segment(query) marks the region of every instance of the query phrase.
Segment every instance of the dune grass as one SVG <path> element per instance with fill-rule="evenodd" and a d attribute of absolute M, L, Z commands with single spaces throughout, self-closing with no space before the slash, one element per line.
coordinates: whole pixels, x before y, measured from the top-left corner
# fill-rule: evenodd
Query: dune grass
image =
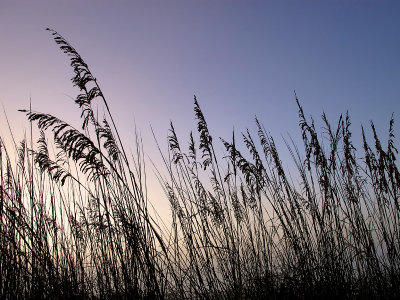
<path fill-rule="evenodd" d="M 167 229 L 154 220 L 149 210 L 143 148 L 138 137 L 134 157 L 129 159 L 114 123 L 107 101 L 89 68 L 74 48 L 57 32 L 49 30 L 62 51 L 68 55 L 74 72 L 73 83 L 81 91 L 74 101 L 82 110 L 82 127 L 77 129 L 53 115 L 21 109 L 31 123 L 38 126 L 39 138 L 34 143 L 32 136 L 10 146 L 0 140 L 0 298 L 11 299 L 273 299 L 363 298 L 390 299 L 400 297 L 400 182 L 393 128 L 393 116 L 389 123 L 389 136 L 386 146 L 380 141 L 372 121 L 368 130 L 362 129 L 363 149 L 356 150 L 352 142 L 349 115 L 341 116 L 333 128 L 323 113 L 323 133 L 315 128 L 314 121 L 307 119 L 298 99 L 299 125 L 302 135 L 301 147 L 292 140 L 286 141 L 297 174 L 289 174 L 284 168 L 273 138 L 256 118 L 257 132 L 232 133 L 229 139 L 214 140 L 196 97 L 193 102 L 198 131 L 189 135 L 189 147 L 184 151 L 171 122 L 168 139 L 169 150 L 159 149 L 165 165 L 157 166 L 157 175 L 171 206 L 172 226 Z M 226 151 L 224 157 L 218 157 L 214 149 L 215 143 L 222 143 Z M 94 113 L 93 102 L 104 107 L 105 114 L 101 119 Z"/>

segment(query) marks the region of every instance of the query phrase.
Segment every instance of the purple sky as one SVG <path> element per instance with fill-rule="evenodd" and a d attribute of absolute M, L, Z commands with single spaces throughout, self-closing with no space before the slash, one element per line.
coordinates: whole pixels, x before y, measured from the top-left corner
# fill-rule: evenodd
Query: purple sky
<path fill-rule="evenodd" d="M 29 97 L 35 110 L 51 113 L 79 125 L 79 112 L 70 98 L 76 96 L 78 92 L 69 81 L 73 74 L 68 59 L 58 48 L 45 28 L 50 27 L 62 34 L 78 51 L 91 68 L 109 102 L 110 107 L 126 145 L 133 148 L 134 121 L 141 130 L 148 154 L 157 161 L 158 155 L 150 131 L 151 123 L 161 144 L 165 145 L 169 120 L 173 120 L 182 144 L 187 145 L 189 131 L 195 129 L 193 109 L 193 93 L 197 96 L 215 139 L 220 136 L 230 138 L 233 125 L 238 132 L 254 127 L 255 114 L 277 140 L 288 133 L 295 137 L 299 136 L 297 112 L 293 93 L 295 89 L 307 114 L 319 119 L 323 109 L 334 124 L 340 114 L 349 110 L 353 125 L 355 142 L 360 141 L 360 124 L 368 125 L 370 119 L 374 120 L 379 130 L 386 135 L 390 116 L 393 111 L 397 120 L 396 133 L 400 128 L 400 1 L 236 1 L 230 0 L 206 1 L 90 1 L 22 1 L 0 0 L 0 104 L 4 105 L 16 134 L 22 133 L 27 124 L 23 115 L 15 110 L 29 107 Z M 9 131 L 0 113 L 0 134 L 5 135 Z"/>

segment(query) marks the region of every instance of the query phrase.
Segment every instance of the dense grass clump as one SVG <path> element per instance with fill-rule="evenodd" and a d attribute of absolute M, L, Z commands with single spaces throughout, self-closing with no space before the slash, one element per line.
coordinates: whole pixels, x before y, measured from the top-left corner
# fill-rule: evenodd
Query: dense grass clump
<path fill-rule="evenodd" d="M 249 298 L 365 298 L 395 298 L 399 296 L 399 215 L 400 175 L 396 163 L 397 150 L 394 145 L 393 117 L 390 121 L 388 148 L 384 150 L 372 122 L 375 151 L 371 148 L 363 132 L 364 157 L 360 160 L 356 156 L 356 150 L 351 141 L 350 120 L 348 115 L 339 118 L 336 128 L 332 128 L 325 115 L 321 116 L 326 130 L 322 136 L 317 131 L 312 120 L 308 121 L 298 100 L 299 116 L 304 148 L 304 158 L 295 142 L 286 143 L 297 169 L 297 183 L 292 182 L 293 174 L 286 174 L 273 139 L 265 130 L 259 121 L 255 120 L 258 129 L 256 140 L 248 131 L 241 136 L 250 158 L 246 158 L 238 149 L 234 131 L 230 142 L 221 139 L 227 153 L 223 161 L 217 159 L 206 122 L 195 97 L 195 111 L 200 139 L 198 154 L 191 133 L 188 153 L 182 151 L 172 124 L 169 139 L 171 155 L 166 165 L 170 176 L 162 181 L 170 200 L 174 220 L 172 233 L 174 240 L 172 247 L 179 266 L 179 273 L 176 293 L 179 299 L 190 293 L 200 297 Z M 329 141 L 327 148 L 323 146 L 321 139 Z M 204 173 L 208 175 L 208 182 L 204 181 Z"/>
<path fill-rule="evenodd" d="M 50 30 L 56 42 L 69 57 L 75 74 L 71 81 L 81 90 L 75 101 L 82 111 L 82 127 L 80 131 L 55 116 L 23 109 L 31 122 L 36 122 L 41 134 L 36 144 L 36 149 L 28 148 L 25 139 L 17 149 L 18 159 L 14 165 L 2 142 L 1 171 L 1 215 L 2 295 L 11 299 L 42 298 L 100 298 L 105 299 L 121 297 L 130 298 L 162 298 L 164 290 L 162 259 L 158 249 L 164 247 L 157 228 L 147 211 L 147 200 L 143 183 L 144 171 L 141 150 L 138 143 L 136 160 L 129 162 L 117 132 L 105 98 L 89 68 L 72 46 L 55 31 Z M 107 114 L 100 120 L 94 112 L 91 104 L 96 101 L 102 103 Z M 45 131 L 50 132 L 56 153 L 52 157 Z"/>
<path fill-rule="evenodd" d="M 363 148 L 357 151 L 352 142 L 349 115 L 341 116 L 334 128 L 322 114 L 324 126 L 322 134 L 317 131 L 313 120 L 307 119 L 297 98 L 302 147 L 291 141 L 285 141 L 298 174 L 288 174 L 281 161 L 273 138 L 256 118 L 257 131 L 254 135 L 248 131 L 240 135 L 240 144 L 234 131 L 229 139 L 214 140 L 198 102 L 194 97 L 194 107 L 198 133 L 190 134 L 188 151 L 184 151 L 171 122 L 168 154 L 162 154 L 165 166 L 157 166 L 158 176 L 171 206 L 172 226 L 166 229 L 152 218 L 148 206 L 142 145 L 138 137 L 136 152 L 132 159 L 128 158 L 114 122 L 107 102 L 95 78 L 76 50 L 57 32 L 50 30 L 56 42 L 69 57 L 74 71 L 73 83 L 81 91 L 74 102 L 81 108 L 82 126 L 78 129 L 54 116 L 30 110 L 22 110 L 39 129 L 39 137 L 36 143 L 25 137 L 12 151 L 0 140 L 0 296 L 6 299 L 214 299 L 370 298 L 387 299 L 400 298 L 400 175 L 396 160 L 398 152 L 395 146 L 392 117 L 389 124 L 389 139 L 384 147 L 371 121 L 372 143 L 362 128 Z M 222 143 L 226 151 L 224 158 L 219 158 L 214 149 L 215 142 Z M 104 116 L 99 119 L 93 105 L 104 107 Z"/>

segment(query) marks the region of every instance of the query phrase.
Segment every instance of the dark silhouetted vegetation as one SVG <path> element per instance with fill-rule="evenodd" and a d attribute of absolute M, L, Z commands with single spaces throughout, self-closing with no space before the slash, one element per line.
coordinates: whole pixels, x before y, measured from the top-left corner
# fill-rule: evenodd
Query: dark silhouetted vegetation
<path fill-rule="evenodd" d="M 74 102 L 81 108 L 82 127 L 77 129 L 55 116 L 23 109 L 31 125 L 37 124 L 39 138 L 34 143 L 31 136 L 9 146 L 0 138 L 0 291 L 3 299 L 310 299 L 328 298 L 341 299 L 365 298 L 380 299 L 400 298 L 400 180 L 394 136 L 394 118 L 390 119 L 388 141 L 379 139 L 373 122 L 367 131 L 362 128 L 363 148 L 357 150 L 352 141 L 349 115 L 341 116 L 334 127 L 322 114 L 323 130 L 318 132 L 313 120 L 307 118 L 296 95 L 302 139 L 301 146 L 290 140 L 285 141 L 296 171 L 290 175 L 284 167 L 273 138 L 256 118 L 257 132 L 233 133 L 228 139 L 214 139 L 196 97 L 193 102 L 198 131 L 189 135 L 189 142 L 181 143 L 171 122 L 168 140 L 169 148 L 167 152 L 160 150 L 165 166 L 157 166 L 157 175 L 171 206 L 172 226 L 168 228 L 156 221 L 149 211 L 143 148 L 139 136 L 136 141 L 136 152 L 131 159 L 125 151 L 106 100 L 93 74 L 76 50 L 57 32 L 49 30 L 62 51 L 68 55 L 74 72 L 73 83 L 81 91 Z M 216 143 L 225 147 L 225 156 L 221 158 L 213 148 Z M 93 105 L 104 107 L 104 116 L 100 118 Z"/>

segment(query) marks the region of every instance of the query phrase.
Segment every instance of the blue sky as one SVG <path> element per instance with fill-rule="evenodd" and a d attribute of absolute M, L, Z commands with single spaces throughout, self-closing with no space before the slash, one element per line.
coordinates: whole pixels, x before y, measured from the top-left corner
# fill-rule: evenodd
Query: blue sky
<path fill-rule="evenodd" d="M 28 107 L 30 96 L 35 110 L 51 113 L 79 125 L 79 112 L 70 98 L 76 96 L 78 92 L 69 81 L 73 74 L 67 58 L 57 47 L 45 28 L 50 27 L 62 34 L 78 51 L 91 68 L 109 102 L 110 107 L 124 141 L 133 148 L 133 134 L 135 121 L 142 133 L 147 153 L 153 158 L 158 156 L 150 130 L 151 123 L 160 141 L 164 146 L 170 119 L 174 121 L 176 129 L 184 144 L 188 141 L 188 133 L 195 128 L 192 97 L 196 93 L 213 135 L 229 138 L 233 127 L 239 132 L 253 127 L 255 114 L 277 140 L 288 133 L 295 137 L 299 136 L 297 110 L 294 99 L 295 90 L 307 114 L 318 119 L 323 110 L 334 123 L 340 114 L 349 111 L 353 125 L 355 142 L 360 141 L 360 124 L 368 125 L 371 118 L 385 136 L 392 111 L 398 123 L 400 108 L 400 1 L 235 1 L 231 0 L 175 1 L 18 1 L 0 0 L 0 99 L 17 134 L 27 127 L 24 116 L 15 110 Z M 0 134 L 8 133 L 3 119 L 0 123 Z"/>

